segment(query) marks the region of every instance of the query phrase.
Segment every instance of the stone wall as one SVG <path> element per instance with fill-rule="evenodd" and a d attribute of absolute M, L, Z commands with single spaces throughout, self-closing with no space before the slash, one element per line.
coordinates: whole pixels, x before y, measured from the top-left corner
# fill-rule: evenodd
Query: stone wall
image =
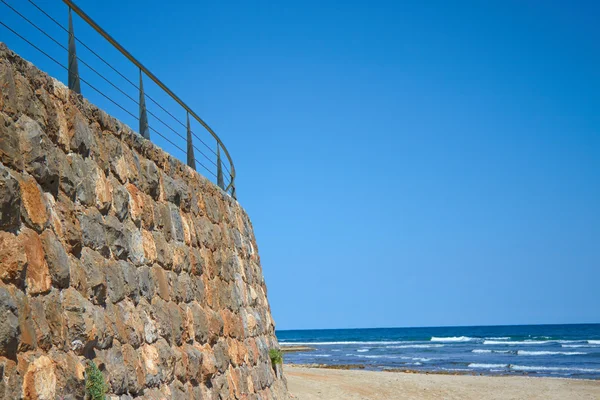
<path fill-rule="evenodd" d="M 83 399 L 85 391 L 84 371 L 89 359 L 94 360 L 103 372 L 111 399 L 287 399 L 286 381 L 271 368 L 269 349 L 278 347 L 251 222 L 239 204 L 203 177 L 42 72 L 0 44 L 0 399 Z"/>

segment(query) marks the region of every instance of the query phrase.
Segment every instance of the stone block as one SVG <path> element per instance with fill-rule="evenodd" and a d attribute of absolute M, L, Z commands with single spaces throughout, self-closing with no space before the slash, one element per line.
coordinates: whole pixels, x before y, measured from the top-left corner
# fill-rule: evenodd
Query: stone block
<path fill-rule="evenodd" d="M 107 238 L 107 234 L 103 218 L 99 211 L 95 208 L 90 208 L 79 215 L 78 219 L 81 232 L 83 245 L 99 252 L 104 256 L 108 257 L 110 254 Z M 113 236 L 118 235 L 119 232 L 115 233 L 113 228 Z M 112 247 L 119 245 L 117 244 L 111 243 Z"/>
<path fill-rule="evenodd" d="M 171 246 L 167 242 L 163 234 L 155 231 L 153 235 L 156 253 L 156 259 L 158 263 L 162 266 L 167 269 L 171 269 L 173 264 L 173 250 Z"/>
<path fill-rule="evenodd" d="M 46 261 L 48 265 L 51 277 L 52 283 L 55 287 L 62 288 L 70 287 L 70 266 L 69 259 L 63 245 L 58 239 L 52 230 L 46 229 L 41 236 L 41 239 L 45 253 Z"/>
<path fill-rule="evenodd" d="M 96 138 L 86 118 L 76 109 L 72 109 L 73 113 L 70 119 L 72 122 L 70 127 L 71 131 L 70 135 L 71 137 L 70 147 L 72 151 L 79 154 L 84 157 L 88 157 L 92 151 L 97 151 Z"/>
<path fill-rule="evenodd" d="M 64 154 L 53 144 L 45 133 L 39 123 L 26 115 L 22 115 L 15 124 L 15 127 L 19 136 L 19 151 L 23 169 L 33 176 L 44 190 L 49 192 L 56 196 L 59 185 L 59 178 L 62 161 L 66 160 Z"/>
<path fill-rule="evenodd" d="M 111 183 L 113 190 L 113 198 L 112 207 L 116 217 L 121 221 L 122 221 L 129 216 L 129 209 L 130 195 L 128 190 L 124 186 L 119 184 L 116 179 L 112 178 Z"/>
<path fill-rule="evenodd" d="M 19 236 L 24 248 L 27 259 L 27 266 L 25 282 L 27 287 L 27 294 L 38 294 L 48 292 L 51 287 L 51 278 L 49 268 L 45 258 L 45 254 L 41 240 L 38 234 L 34 231 L 25 227 Z"/>
<path fill-rule="evenodd" d="M 128 343 L 136 348 L 143 344 L 144 339 L 144 327 L 143 320 L 137 312 L 135 305 L 129 299 L 125 299 L 117 304 L 115 307 L 116 327 L 121 343 Z"/>
<path fill-rule="evenodd" d="M 132 183 L 125 184 L 125 186 L 130 195 L 129 204 L 129 213 L 134 223 L 138 225 L 141 223 L 144 207 L 144 198 L 140 190 Z"/>
<path fill-rule="evenodd" d="M 9 231 L 15 231 L 20 225 L 21 200 L 18 181 L 14 178 L 9 169 L 0 164 L 0 230 Z"/>
<path fill-rule="evenodd" d="M 160 184 L 160 172 L 155 163 L 150 160 L 146 160 L 143 167 L 143 191 L 155 200 L 159 200 L 160 195 L 161 191 Z"/>
<path fill-rule="evenodd" d="M 53 333 L 46 319 L 46 313 L 44 307 L 44 301 L 40 296 L 29 299 L 29 307 L 32 324 L 35 334 L 35 341 L 38 347 L 46 351 L 50 349 L 52 345 L 52 337 Z"/>
<path fill-rule="evenodd" d="M 126 260 L 131 252 L 131 242 L 130 244 L 131 237 L 127 235 L 123 224 L 115 216 L 107 216 L 105 219 L 106 240 L 110 248 L 112 254 L 116 259 Z"/>
<path fill-rule="evenodd" d="M 109 260 L 105 265 L 107 288 L 107 300 L 113 303 L 116 303 L 122 300 L 126 296 L 125 281 L 123 273 L 122 266 L 118 263 L 114 261 Z"/>
<path fill-rule="evenodd" d="M 140 298 L 138 277 L 137 268 L 130 263 L 122 260 L 118 260 L 117 263 L 118 267 L 121 271 L 124 281 L 125 296 L 127 296 L 136 304 L 138 303 Z"/>
<path fill-rule="evenodd" d="M 152 233 L 146 230 L 142 230 L 142 243 L 144 254 L 144 258 L 147 263 L 154 263 L 157 259 L 157 251 L 156 247 Z"/>
<path fill-rule="evenodd" d="M 21 202 L 21 214 L 25 223 L 30 227 L 38 232 L 43 232 L 49 221 L 49 211 L 41 190 L 33 177 L 29 176 L 21 176 L 19 181 Z"/>
<path fill-rule="evenodd" d="M 19 314 L 15 299 L 5 287 L 0 286 L 0 318 L 2 322 L 0 325 L 0 357 L 6 357 L 16 361 L 17 347 L 20 340 Z"/>
<path fill-rule="evenodd" d="M 127 380 L 127 392 L 134 395 L 141 393 L 145 384 L 145 373 L 141 358 L 134 348 L 128 343 L 122 345 L 121 349 Z"/>
<path fill-rule="evenodd" d="M 106 268 L 106 259 L 99 253 L 86 247 L 82 249 L 81 256 L 81 265 L 85 274 L 85 279 L 88 290 L 87 298 L 91 299 L 93 303 L 101 305 L 105 304 L 107 293 Z"/>
<path fill-rule="evenodd" d="M 57 379 L 55 365 L 51 358 L 45 355 L 41 355 L 28 365 L 28 367 L 23 379 L 23 398 L 28 399 L 51 400 L 55 399 L 57 386 L 56 388 Z"/>
<path fill-rule="evenodd" d="M 12 283 L 19 287 L 23 287 L 25 280 L 25 274 L 27 263 L 27 257 L 25 251 L 23 240 L 10 232 L 0 231 L 0 279 L 7 283 Z"/>

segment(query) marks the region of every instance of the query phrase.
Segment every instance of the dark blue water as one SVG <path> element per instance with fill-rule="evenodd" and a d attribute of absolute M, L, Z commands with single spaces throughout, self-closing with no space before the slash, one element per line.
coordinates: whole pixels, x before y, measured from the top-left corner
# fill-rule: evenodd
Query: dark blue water
<path fill-rule="evenodd" d="M 577 325 L 540 325 L 469 327 L 406 328 L 348 329 L 322 330 L 277 330 L 277 336 L 281 345 L 308 345 L 317 351 L 284 354 L 286 363 L 305 364 L 313 363 L 334 365 L 345 364 L 361 364 L 370 369 L 380 370 L 397 368 L 424 371 L 449 371 L 491 374 L 511 374 L 573 378 L 600 379 L 600 324 L 581 324 Z"/>

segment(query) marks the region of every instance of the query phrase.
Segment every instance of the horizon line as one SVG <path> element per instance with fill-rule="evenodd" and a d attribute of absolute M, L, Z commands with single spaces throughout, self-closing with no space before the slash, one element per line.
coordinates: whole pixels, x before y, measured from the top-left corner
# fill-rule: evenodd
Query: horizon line
<path fill-rule="evenodd" d="M 405 329 L 428 328 L 465 328 L 488 327 L 500 327 L 523 326 L 546 326 L 569 325 L 600 325 L 600 322 L 579 322 L 577 323 L 548 323 L 526 324 L 508 324 L 486 325 L 451 325 L 429 326 L 420 326 L 388 327 L 372 327 L 362 328 L 358 327 L 352 328 L 310 328 L 288 329 L 275 329 L 275 331 L 299 331 L 322 330 L 349 330 L 382 329 Z"/>

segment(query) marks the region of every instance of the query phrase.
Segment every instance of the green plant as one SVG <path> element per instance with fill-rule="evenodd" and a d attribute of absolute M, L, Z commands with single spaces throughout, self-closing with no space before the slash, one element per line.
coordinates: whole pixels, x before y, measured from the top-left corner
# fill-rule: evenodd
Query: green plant
<path fill-rule="evenodd" d="M 85 385 L 87 397 L 90 400 L 105 400 L 105 396 L 107 388 L 104 378 L 101 372 L 93 361 L 89 361 L 85 371 Z"/>
<path fill-rule="evenodd" d="M 283 357 L 282 352 L 278 349 L 270 349 L 269 354 L 273 367 L 277 364 L 282 364 L 283 362 Z"/>

